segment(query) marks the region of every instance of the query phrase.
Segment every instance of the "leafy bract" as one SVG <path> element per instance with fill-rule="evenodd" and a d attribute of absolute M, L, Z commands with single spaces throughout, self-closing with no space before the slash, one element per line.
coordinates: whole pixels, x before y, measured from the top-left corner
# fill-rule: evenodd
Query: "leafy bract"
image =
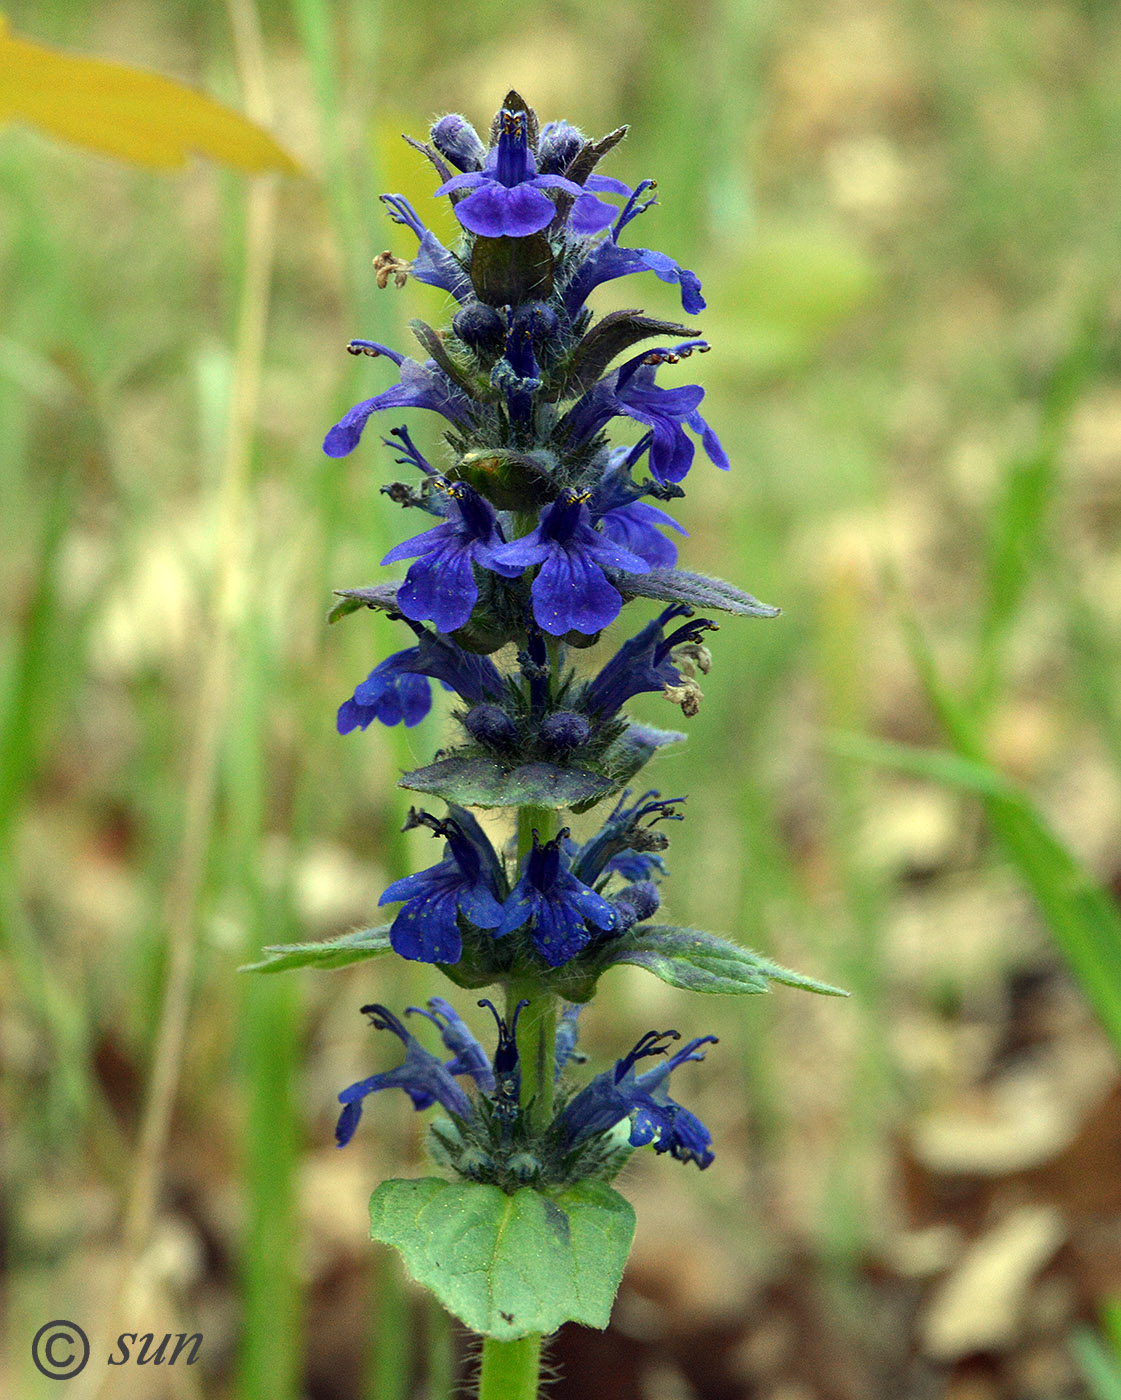
<path fill-rule="evenodd" d="M 452 756 L 405 774 L 399 781 L 398 786 L 440 797 L 463 806 L 534 806 L 552 809 L 592 804 L 610 793 L 615 785 L 607 778 L 587 769 L 567 768 L 544 762 L 533 762 L 510 768 L 491 758 L 479 755 Z"/>
<path fill-rule="evenodd" d="M 702 993 L 749 994 L 767 992 L 771 982 L 827 995 L 847 996 L 842 989 L 789 970 L 757 954 L 716 936 L 693 929 L 664 925 L 641 925 L 605 945 L 604 967 L 625 962 L 643 967 L 672 986 Z"/>
<path fill-rule="evenodd" d="M 378 928 L 358 930 L 327 941 L 268 946 L 262 949 L 263 956 L 261 961 L 243 967 L 241 971 L 276 972 L 303 967 L 315 967 L 321 969 L 336 969 L 378 956 L 391 950 L 389 934 L 390 924 Z"/>
<path fill-rule="evenodd" d="M 719 610 L 743 616 L 772 617 L 779 615 L 780 609 L 762 602 L 728 582 L 701 574 L 675 568 L 655 568 L 642 575 L 609 570 L 610 579 L 626 597 L 643 597 L 668 602 L 680 602 L 702 610 Z"/>
<path fill-rule="evenodd" d="M 568 1320 L 599 1329 L 605 1329 L 633 1236 L 635 1216 L 628 1202 L 604 1182 L 585 1181 L 552 1197 L 525 1187 L 511 1195 L 490 1184 L 425 1178 L 417 1180 L 391 1179 L 377 1187 L 370 1201 L 371 1237 L 398 1250 L 411 1277 L 435 1294 L 442 1305 L 476 1333 L 508 1340 L 536 1333 L 550 1335 Z"/>

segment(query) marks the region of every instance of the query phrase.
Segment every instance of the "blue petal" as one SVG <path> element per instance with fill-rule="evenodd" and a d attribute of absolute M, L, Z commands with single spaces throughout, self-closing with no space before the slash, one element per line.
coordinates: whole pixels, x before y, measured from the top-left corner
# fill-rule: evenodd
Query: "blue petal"
<path fill-rule="evenodd" d="M 602 931 L 608 931 L 613 928 L 617 920 L 616 912 L 605 899 L 570 875 L 563 887 L 565 900 L 579 915 L 582 919 L 593 924 Z"/>
<path fill-rule="evenodd" d="M 618 616 L 622 606 L 621 595 L 607 580 L 601 568 L 577 550 L 561 548 L 555 549 L 543 565 L 531 588 L 535 619 L 545 632 L 556 637 L 573 630 L 590 635 L 609 625 Z"/>
<path fill-rule="evenodd" d="M 672 568 L 676 562 L 678 554 L 677 546 L 659 531 L 652 521 L 640 514 L 643 509 L 652 511 L 653 515 L 663 517 L 665 522 L 680 530 L 664 513 L 636 502 L 629 506 L 607 512 L 602 518 L 603 529 L 606 536 L 641 558 L 652 568 Z"/>
<path fill-rule="evenodd" d="M 502 925 L 504 917 L 503 906 L 485 885 L 465 886 L 459 896 L 459 908 L 468 920 L 479 929 L 494 930 Z"/>
<path fill-rule="evenodd" d="M 431 620 L 440 632 L 449 633 L 464 625 L 470 617 L 478 596 L 478 588 L 474 578 L 469 550 L 458 538 L 445 548 L 437 550 L 412 565 L 397 593 L 397 603 L 404 615 L 415 620 Z"/>
<path fill-rule="evenodd" d="M 540 898 L 531 934 L 535 948 L 550 966 L 557 967 L 568 961 L 582 949 L 590 938 L 582 917 L 562 898 Z"/>
<path fill-rule="evenodd" d="M 589 236 L 605 228 L 613 222 L 618 212 L 615 208 L 590 193 L 584 193 L 575 201 L 569 219 L 569 223 L 574 232 L 583 236 Z"/>
<path fill-rule="evenodd" d="M 451 873 L 452 869 L 450 862 L 444 861 L 436 866 L 404 876 L 391 883 L 378 900 L 378 906 L 408 900 L 427 894 L 435 886 L 439 886 L 442 877 Z"/>
<path fill-rule="evenodd" d="M 686 420 L 693 431 L 700 434 L 704 449 L 709 458 L 718 468 L 725 470 L 730 469 L 730 462 L 716 434 L 698 412 L 694 411 Z"/>
<path fill-rule="evenodd" d="M 690 271 L 681 267 L 669 257 L 653 250 L 621 247 L 610 237 L 594 247 L 586 259 L 578 267 L 564 294 L 565 306 L 571 316 L 575 316 L 594 289 L 606 281 L 636 272 L 653 271 L 662 281 L 679 284 L 683 311 L 692 316 L 705 309 L 705 301 L 701 295 L 699 279 Z"/>
<path fill-rule="evenodd" d="M 523 237 L 540 231 L 550 223 L 556 214 L 556 207 L 546 195 L 524 183 L 508 188 L 490 179 L 457 205 L 454 211 L 459 222 L 471 232 L 489 237 Z"/>
<path fill-rule="evenodd" d="M 406 959 L 432 963 L 455 964 L 462 955 L 462 940 L 456 920 L 456 896 L 454 892 L 445 891 L 409 901 L 399 912 L 390 930 L 390 939 L 393 950 Z"/>
<path fill-rule="evenodd" d="M 537 897 L 534 892 L 526 889 L 523 882 L 519 882 L 503 905 L 503 921 L 494 929 L 494 937 L 499 938 L 519 929 L 524 926 L 534 912 Z"/>
<path fill-rule="evenodd" d="M 455 540 L 458 536 L 457 525 L 453 522 L 446 521 L 393 547 L 381 560 L 382 566 L 406 559 L 414 558 L 432 551 L 449 540 Z"/>
<path fill-rule="evenodd" d="M 504 567 L 521 571 L 544 561 L 550 553 L 550 546 L 540 540 L 539 527 L 529 534 L 493 550 L 493 559 Z"/>
<path fill-rule="evenodd" d="M 344 1147 L 352 1138 L 362 1115 L 362 1103 L 356 1100 L 345 1105 L 339 1117 L 335 1131 L 337 1147 Z"/>

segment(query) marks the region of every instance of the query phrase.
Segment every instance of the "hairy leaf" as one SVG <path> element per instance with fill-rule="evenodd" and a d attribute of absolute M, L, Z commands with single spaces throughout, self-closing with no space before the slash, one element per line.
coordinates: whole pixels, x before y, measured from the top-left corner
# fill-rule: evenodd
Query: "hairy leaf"
<path fill-rule="evenodd" d="M 262 961 L 242 967 L 240 971 L 276 972 L 309 966 L 321 969 L 336 969 L 390 952 L 389 924 L 377 928 L 354 931 L 337 938 L 320 942 L 268 946 L 262 949 Z"/>
<path fill-rule="evenodd" d="M 782 609 L 761 602 L 749 594 L 722 580 L 674 568 L 658 568 L 641 575 L 615 571 L 606 571 L 612 582 L 626 597 L 640 596 L 668 602 L 682 602 L 700 609 L 714 609 L 744 616 L 775 617 Z"/>
<path fill-rule="evenodd" d="M 425 1178 L 418 1180 L 391 1179 L 380 1184 L 370 1200 L 371 1237 L 398 1250 L 411 1277 L 434 1294 L 444 1306 L 474 1332 L 507 1340 L 535 1333 L 550 1335 L 568 1320 L 604 1330 L 633 1237 L 634 1211 L 626 1200 L 603 1182 L 586 1181 L 553 1197 L 525 1188 L 509 1196 L 495 1185 Z"/>
<path fill-rule="evenodd" d="M 589 770 L 561 767 L 543 762 L 535 762 L 508 769 L 492 758 L 479 755 L 449 757 L 405 774 L 399 781 L 399 786 L 441 797 L 465 806 L 535 806 L 556 809 L 595 802 L 613 790 L 614 784 L 608 779 Z"/>
<path fill-rule="evenodd" d="M 603 967 L 621 963 L 630 963 L 647 969 L 672 986 L 703 993 L 752 994 L 768 991 L 770 982 L 828 995 L 848 996 L 842 989 L 789 970 L 757 954 L 716 936 L 692 929 L 663 925 L 642 925 L 605 945 Z"/>
<path fill-rule="evenodd" d="M 472 247 L 470 276 L 478 298 L 492 306 L 516 305 L 528 299 L 548 299 L 553 289 L 553 255 L 547 238 L 542 234 L 532 234 L 524 238 L 476 236 Z"/>
<path fill-rule="evenodd" d="M 335 594 L 342 600 L 334 605 L 328 614 L 328 622 L 333 623 L 350 614 L 363 608 L 381 610 L 400 617 L 397 601 L 397 592 L 402 580 L 372 585 L 354 589 L 335 589 Z"/>
<path fill-rule="evenodd" d="M 574 396 L 590 389 L 617 355 L 643 340 L 655 337 L 689 338 L 700 333 L 676 323 L 648 317 L 638 310 L 619 310 L 608 313 L 599 319 L 575 347 L 560 382 L 547 397 L 553 398 Z"/>

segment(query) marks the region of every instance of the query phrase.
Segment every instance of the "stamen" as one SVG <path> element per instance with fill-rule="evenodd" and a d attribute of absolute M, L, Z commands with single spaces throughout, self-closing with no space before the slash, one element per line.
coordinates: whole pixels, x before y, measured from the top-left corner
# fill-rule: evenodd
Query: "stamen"
<path fill-rule="evenodd" d="M 614 1082 L 618 1083 L 639 1059 L 666 1053 L 667 1046 L 658 1043 L 664 1041 L 675 1041 L 680 1039 L 680 1033 L 673 1029 L 662 1032 L 649 1031 L 643 1035 L 628 1054 L 617 1063 Z"/>
<path fill-rule="evenodd" d="M 406 285 L 411 263 L 394 255 L 390 250 L 385 250 L 373 259 L 377 287 L 384 291 L 392 275 L 396 287 L 400 289 Z"/>
<path fill-rule="evenodd" d="M 405 832 L 422 827 L 430 829 L 434 836 L 449 839 L 454 835 L 461 835 L 459 827 L 452 819 L 440 819 L 423 810 L 410 807 L 405 823 L 401 830 Z"/>
<path fill-rule="evenodd" d="M 693 718 L 699 713 L 700 703 L 704 694 L 696 680 L 691 677 L 685 677 L 679 685 L 667 685 L 662 692 L 665 698 L 675 705 L 679 705 L 685 718 Z"/>
<path fill-rule="evenodd" d="M 519 1060 L 516 1043 L 516 1029 L 522 1009 L 530 1004 L 528 999 L 521 999 L 515 1007 L 509 1026 L 489 999 L 480 999 L 477 1004 L 490 1010 L 495 1020 L 498 1032 L 498 1042 L 493 1060 L 493 1067 L 496 1077 L 507 1077 L 518 1070 Z"/>

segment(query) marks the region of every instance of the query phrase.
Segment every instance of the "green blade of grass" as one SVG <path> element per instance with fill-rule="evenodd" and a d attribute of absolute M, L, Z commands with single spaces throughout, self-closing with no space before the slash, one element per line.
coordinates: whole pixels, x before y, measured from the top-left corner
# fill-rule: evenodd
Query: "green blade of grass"
<path fill-rule="evenodd" d="M 990 708 L 998 688 L 1003 645 L 1034 575 L 1038 573 L 1046 556 L 1046 522 L 1059 478 L 1059 457 L 1072 414 L 1100 362 L 1103 338 L 1102 297 L 1096 293 L 1089 301 L 1071 345 L 1055 366 L 1042 393 L 1038 439 L 1032 451 L 1009 462 L 992 522 L 985 558 L 985 583 L 978 628 L 973 674 L 969 687 L 971 712 L 980 716 Z"/>
<path fill-rule="evenodd" d="M 1044 816 L 1027 795 L 1002 778 L 985 759 L 982 745 L 964 708 L 942 682 L 926 642 L 912 618 L 904 618 L 910 648 L 928 698 L 944 726 L 955 753 L 944 754 L 852 736 L 832 740 L 838 751 L 974 792 L 983 802 L 995 837 L 1035 899 L 1057 945 L 1119 1053 L 1121 1049 L 1121 916 L 1113 899 L 1051 829 Z"/>
<path fill-rule="evenodd" d="M 1121 1400 L 1121 1368 L 1116 1357 L 1099 1336 L 1087 1328 L 1081 1328 L 1074 1332 L 1069 1339 L 1071 1353 L 1089 1389 L 1092 1400 Z"/>

